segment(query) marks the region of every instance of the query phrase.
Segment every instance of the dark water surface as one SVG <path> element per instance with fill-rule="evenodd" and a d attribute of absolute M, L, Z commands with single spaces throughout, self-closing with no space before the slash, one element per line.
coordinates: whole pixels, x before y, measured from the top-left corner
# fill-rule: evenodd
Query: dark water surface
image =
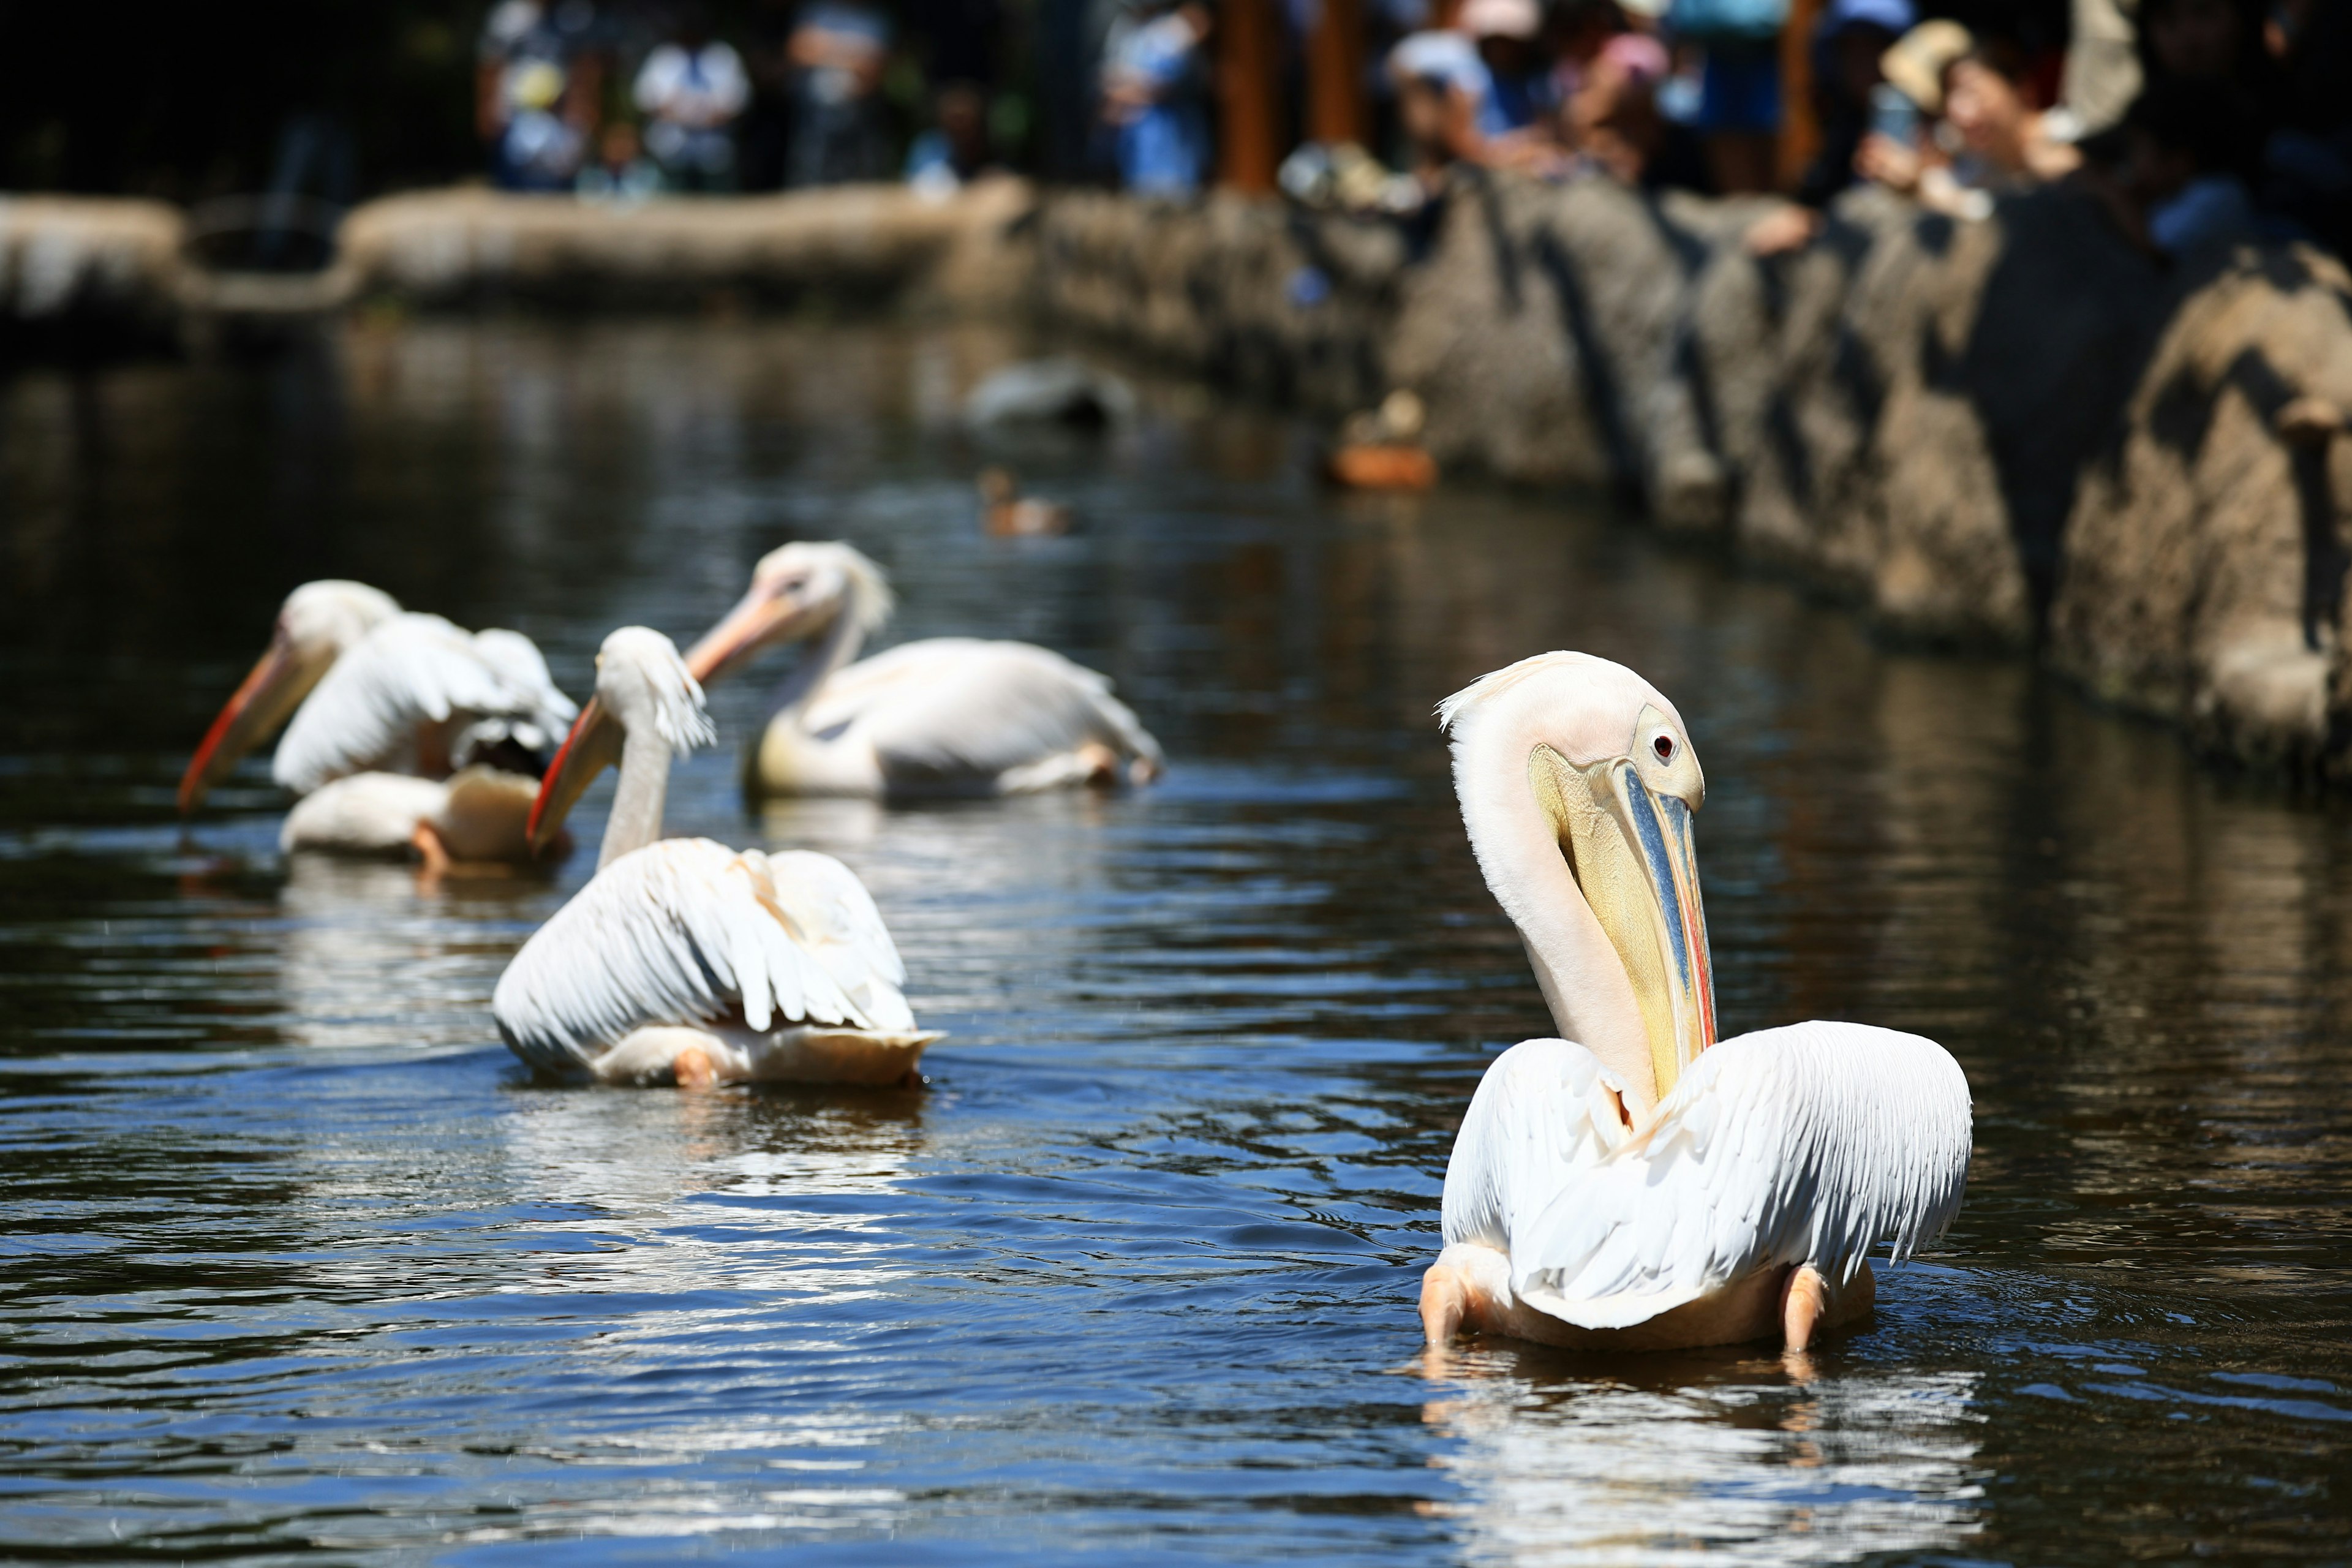
<path fill-rule="evenodd" d="M 1018 345 L 997 335 L 717 323 L 378 326 L 266 365 L 25 373 L 0 385 L 0 1556 L 40 1560 L 661 1561 L 744 1547 L 800 1561 L 1835 1562 L 2352 1558 L 2351 822 L 2198 773 L 2168 735 L 2095 713 L 2019 666 L 1880 650 L 1846 617 L 1569 502 L 1473 491 L 1390 504 L 1320 497 L 1297 427 L 1163 388 L 1127 436 L 1011 453 L 1034 488 L 1084 510 L 1084 536 L 1004 545 L 977 536 L 958 395 Z M 189 840 L 172 816 L 175 774 L 294 582 L 351 574 L 457 619 L 531 633 L 575 696 L 612 626 L 700 630 L 774 542 L 839 535 L 879 557 L 903 597 L 892 637 L 979 631 L 1040 640 L 1112 673 L 1174 759 L 1155 792 L 887 813 L 840 803 L 745 812 L 733 761 L 761 709 L 755 682 L 716 695 L 724 750 L 693 758 L 671 792 L 675 829 L 836 852 L 867 879 L 908 958 L 919 1015 L 947 1030 L 918 1092 L 681 1094 L 535 1088 L 496 1040 L 486 1002 L 507 955 L 591 871 L 420 889 L 405 869 L 281 859 L 278 800 L 257 758 Z M 1727 1031 L 1823 1016 L 1923 1031 L 1955 1050 L 1977 1094 L 1979 1152 L 1959 1225 L 1920 1265 L 1884 1275 L 1874 1325 L 1807 1360 L 1753 1349 L 1595 1363 L 1493 1345 L 1425 1362 L 1412 1311 L 1454 1123 L 1492 1053 L 1551 1026 L 1462 839 L 1430 707 L 1486 669 L 1557 646 L 1631 661 L 1680 703 L 1711 780 L 1699 837 Z"/>

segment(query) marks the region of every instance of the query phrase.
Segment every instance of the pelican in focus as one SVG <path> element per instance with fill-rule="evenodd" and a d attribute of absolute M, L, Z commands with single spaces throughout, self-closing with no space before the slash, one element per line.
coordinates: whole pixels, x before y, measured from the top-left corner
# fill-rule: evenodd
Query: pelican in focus
<path fill-rule="evenodd" d="M 915 640 L 853 664 L 863 640 L 887 619 L 893 601 L 878 566 L 845 542 L 793 542 L 764 556 L 743 599 L 687 654 L 697 679 L 715 683 L 776 643 L 811 643 L 784 682 L 747 769 L 747 783 L 757 794 L 893 797 L 1013 795 L 1070 786 L 1147 784 L 1161 772 L 1161 750 L 1100 675 L 1032 644 L 955 637 Z"/>
<path fill-rule="evenodd" d="M 609 635 L 598 657 L 596 690 L 545 778 L 530 820 L 534 842 L 545 842 L 596 774 L 617 758 L 620 774 L 594 878 L 524 944 L 499 980 L 491 1005 L 502 1036 L 518 1056 L 539 1071 L 625 1084 L 675 1083 L 683 1088 L 744 1080 L 887 1084 L 910 1080 L 924 1047 L 940 1035 L 919 1030 L 902 992 L 904 966 L 868 891 L 847 867 L 822 853 L 735 851 L 707 839 L 662 839 L 662 820 L 671 757 L 714 742 L 700 688 L 667 637 L 640 626 Z"/>
<path fill-rule="evenodd" d="M 429 866 L 529 859 L 525 828 L 545 751 L 576 714 L 576 706 L 553 685 L 540 650 L 521 634 L 498 628 L 469 634 L 436 616 L 404 612 L 389 595 L 353 581 L 322 580 L 298 586 L 283 603 L 268 648 L 216 717 L 180 782 L 180 812 L 190 816 L 242 757 L 286 723 L 272 765 L 273 779 L 299 798 L 281 829 L 281 847 L 364 854 L 419 854 Z"/>
<path fill-rule="evenodd" d="M 1465 1330 L 1588 1349 L 1666 1349 L 1780 1338 L 1793 1351 L 1870 1310 L 1875 1289 L 1866 1253 L 1885 1242 L 1899 1259 L 1941 1232 L 1959 1208 L 1971 1152 L 1971 1105 L 1964 1073 L 1944 1048 L 1920 1037 L 1848 1023 L 1809 1022 L 1717 1042 L 1707 940 L 1691 833 L 1706 782 L 1674 705 L 1629 668 L 1582 654 L 1552 652 L 1490 674 L 1441 705 L 1465 826 L 1489 888 L 1517 925 L 1561 1037 L 1520 1042 L 1493 1062 L 1474 1096 L 1451 1156 L 1443 1194 L 1443 1253 L 1423 1277 L 1420 1315 L 1433 1345 Z"/>

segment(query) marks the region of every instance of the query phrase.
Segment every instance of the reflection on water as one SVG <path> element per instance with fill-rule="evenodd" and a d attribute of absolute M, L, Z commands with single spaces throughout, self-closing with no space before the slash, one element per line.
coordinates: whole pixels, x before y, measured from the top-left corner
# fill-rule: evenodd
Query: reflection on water
<path fill-rule="evenodd" d="M 1844 1562 L 1866 1554 L 1958 1551 L 1978 1530 L 1976 1373 L 1890 1370 L 1822 1375 L 1811 1357 L 1726 1365 L 1727 1357 L 1658 1356 L 1580 1377 L 1545 1372 L 1538 1354 L 1500 1348 L 1449 1359 L 1439 1370 L 1452 1387 L 1427 1405 L 1424 1417 L 1455 1442 L 1438 1462 L 1461 1480 L 1466 1499 L 1444 1510 L 1464 1524 L 1466 1559 L 1530 1568 L 1542 1564 Z"/>
<path fill-rule="evenodd" d="M 21 374 L 0 393 L 0 1552 L 537 1561 L 559 1540 L 672 1556 L 690 1546 L 825 1544 L 845 1556 L 1649 1563 L 1672 1559 L 2056 1561 L 2328 1554 L 2352 1526 L 2335 1485 L 2352 1428 L 2352 838 L 2343 814 L 2200 773 L 2168 735 L 2095 713 L 2022 667 L 1875 648 L 1852 620 L 1561 500 L 1478 492 L 1331 500 L 1310 488 L 1307 432 L 1165 387 L 1116 439 L 983 445 L 954 416 L 961 393 L 1018 347 L 1003 331 L 488 321 L 353 330 L 274 362 Z M 1037 639 L 1111 673 L 1175 760 L 1155 791 L 883 812 L 865 803 L 741 804 L 736 765 L 784 661 L 713 694 L 725 746 L 682 763 L 669 798 L 675 830 L 841 855 L 871 886 L 907 957 L 916 1008 L 947 1031 L 913 1094 L 620 1094 L 532 1087 L 494 1037 L 486 999 L 509 954 L 592 870 L 586 847 L 550 876 L 423 884 L 405 868 L 284 860 L 260 758 L 183 835 L 171 784 L 291 581 L 351 574 L 461 621 L 527 631 L 576 694 L 605 631 L 633 620 L 690 637 L 739 594 L 753 560 L 784 537 L 848 537 L 890 569 L 904 605 L 892 637 L 977 633 Z M 1885 1276 L 1874 1324 L 1799 1365 L 1738 1350 L 1604 1367 L 1485 1346 L 1426 1363 L 1412 1312 L 1454 1126 L 1496 1048 L 1549 1028 L 1522 958 L 1465 852 L 1430 709 L 1479 673 L 1553 646 L 1626 659 L 1678 700 L 1709 772 L 1701 852 L 1726 1027 L 1847 1016 L 1937 1036 L 1969 1071 L 1979 1135 L 1968 1209 L 1935 1256 Z M 1088 521 L 1066 539 L 984 539 L 970 480 L 990 460 Z M 593 847 L 606 784 L 576 825 Z"/>
<path fill-rule="evenodd" d="M 430 888 L 406 865 L 306 856 L 289 858 L 273 919 L 249 932 L 249 955 L 268 962 L 281 1006 L 277 1033 L 288 1043 L 323 1047 L 474 1047 L 481 1040 L 481 1024 L 473 1005 L 503 969 L 512 949 L 483 925 L 501 914 L 525 921 L 529 910 L 515 910 L 511 882 L 455 879 Z"/>

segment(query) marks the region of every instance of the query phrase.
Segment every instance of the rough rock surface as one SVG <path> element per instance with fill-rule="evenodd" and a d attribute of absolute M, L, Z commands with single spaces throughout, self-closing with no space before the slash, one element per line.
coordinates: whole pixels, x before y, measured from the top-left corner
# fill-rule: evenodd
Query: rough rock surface
<path fill-rule="evenodd" d="M 1037 240 L 1039 275 L 1052 277 L 1051 310 L 1063 321 L 1160 362 L 1273 398 L 1337 409 L 1375 400 L 1387 386 L 1381 343 L 1411 254 L 1411 238 L 1388 224 L 1314 218 L 1273 204 L 1220 195 L 1192 205 L 1132 200 L 1095 193 L 1071 193 L 1049 202 Z"/>
<path fill-rule="evenodd" d="M 2352 676 L 2340 633 L 2347 515 L 2352 515 L 2352 441 L 2283 438 L 2281 420 L 2296 400 L 2315 397 L 2352 411 L 2352 280 L 2339 264 L 2305 250 L 2276 250 L 2217 258 L 2179 279 L 2158 340 L 2111 441 L 2090 465 L 2064 540 L 2063 571 L 2050 629 L 2055 660 L 2105 698 L 2186 723 L 2203 743 L 2252 758 L 2345 773 Z"/>
<path fill-rule="evenodd" d="M 1596 178 L 1553 188 L 1475 173 L 1459 175 L 1427 233 L 1222 197 L 1189 209 L 1090 195 L 1051 199 L 1039 220 L 1037 295 L 1046 313 L 1185 368 L 1328 411 L 1370 404 L 1391 386 L 1412 387 L 1430 406 L 1428 442 L 1441 460 L 1528 482 L 1614 485 L 1673 531 L 1716 535 L 1863 603 L 1884 626 L 1927 639 L 2036 648 L 2106 699 L 2187 724 L 2202 742 L 2243 758 L 2352 776 L 2352 658 L 2337 637 L 2352 497 L 2352 436 L 2328 437 L 2326 410 L 2352 411 L 2352 288 L 2336 264 L 2294 247 L 2250 248 L 2167 272 L 2123 240 L 2097 206 L 2064 190 L 2008 199 L 1983 223 L 1931 217 L 1874 191 L 1844 197 L 1817 244 L 1760 259 L 1740 243 L 1759 206 L 1643 195 Z"/>

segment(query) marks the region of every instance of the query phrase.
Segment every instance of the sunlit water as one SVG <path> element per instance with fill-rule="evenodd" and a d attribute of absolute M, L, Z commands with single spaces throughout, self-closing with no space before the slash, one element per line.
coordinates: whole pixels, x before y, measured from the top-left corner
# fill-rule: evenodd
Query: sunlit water
<path fill-rule="evenodd" d="M 386 325 L 257 364 L 26 372 L 0 385 L 0 690 L 1 1555 L 93 1560 L 227 1558 L 650 1561 L 739 1547 L 868 1562 L 1276 1560 L 1510 1563 L 2339 1558 L 2352 1534 L 2352 1258 L 2347 959 L 2352 950 L 2352 840 L 2344 813 L 2201 775 L 2169 736 L 2098 714 L 2019 666 L 1875 648 L 1850 618 L 1568 499 L 1482 492 L 1339 503 L 1310 484 L 1308 431 L 1159 387 L 1139 427 L 1104 442 L 989 447 L 957 426 L 960 395 L 1021 346 L 1000 335 L 713 323 Z M 458 619 L 530 632 L 576 695 L 610 626 L 698 631 L 778 541 L 842 536 L 877 556 L 902 595 L 893 637 L 973 631 L 1036 639 L 1107 670 L 1170 748 L 1171 776 L 1150 793 L 885 813 L 851 804 L 746 810 L 734 782 L 767 678 L 716 694 L 725 747 L 686 763 L 671 795 L 674 829 L 835 852 L 865 876 L 898 937 L 934 1047 L 919 1091 L 677 1094 L 534 1087 L 495 1038 L 486 1000 L 507 955 L 591 870 L 421 889 L 404 868 L 283 860 L 262 759 L 184 839 L 170 787 L 294 582 L 351 574 Z M 1979 1141 L 1966 1213 L 1926 1260 L 1884 1277 L 1874 1323 L 1803 1361 L 1759 1348 L 1591 1363 L 1494 1343 L 1425 1361 L 1412 1311 L 1454 1123 L 1493 1052 L 1550 1024 L 1462 840 L 1431 705 L 1484 670 L 1555 646 L 1625 658 L 1679 701 L 1710 777 L 1700 846 L 1727 1028 L 1852 1017 L 1934 1035 L 1968 1068 Z M 1008 545 L 978 535 L 970 476 L 992 458 L 1085 514 L 1081 536 Z"/>

